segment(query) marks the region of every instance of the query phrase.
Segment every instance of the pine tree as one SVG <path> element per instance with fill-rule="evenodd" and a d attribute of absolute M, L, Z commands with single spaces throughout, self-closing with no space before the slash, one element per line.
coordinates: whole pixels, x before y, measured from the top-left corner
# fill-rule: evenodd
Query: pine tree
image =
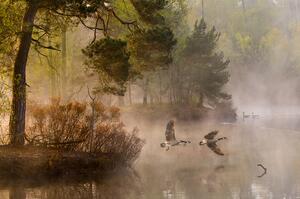
<path fill-rule="evenodd" d="M 173 31 L 170 26 L 166 21 L 167 17 L 161 12 L 166 10 L 167 6 L 171 3 L 167 0 L 130 0 L 136 9 L 139 14 L 140 20 L 145 23 L 147 28 L 141 30 L 139 29 L 129 36 L 129 43 L 131 55 L 131 60 L 133 63 L 134 69 L 136 73 L 140 73 L 140 75 L 135 77 L 142 78 L 142 81 L 135 81 L 143 90 L 144 94 L 143 99 L 143 104 L 147 105 L 148 101 L 148 96 L 150 93 L 150 79 L 153 74 L 154 73 L 163 69 L 166 69 L 172 61 L 172 51 L 177 42 L 174 35 Z"/>
<path fill-rule="evenodd" d="M 212 27 L 209 31 L 203 17 L 200 22 L 196 22 L 195 25 L 194 30 L 191 36 L 187 38 L 186 46 L 183 52 L 183 58 L 182 63 L 184 63 L 183 84 L 189 92 L 188 93 L 187 99 L 196 99 L 199 105 L 202 106 L 203 104 L 203 99 L 206 98 L 211 102 L 216 103 L 222 100 L 226 100 L 230 99 L 230 95 L 226 94 L 223 90 L 224 85 L 229 81 L 229 74 L 227 68 L 230 60 L 224 60 L 224 56 L 222 52 L 217 52 L 216 49 L 218 41 L 220 37 L 220 33 L 216 31 L 215 27 Z"/>
<path fill-rule="evenodd" d="M 91 44 L 83 50 L 84 56 L 85 54 L 87 58 L 85 64 L 91 69 L 99 76 L 99 85 L 96 89 L 97 91 L 121 96 L 124 96 L 126 89 L 125 83 L 128 81 L 129 75 L 131 69 L 131 65 L 129 62 L 130 55 L 127 49 L 127 42 L 119 39 L 113 39 L 109 37 L 107 38 L 101 39 Z"/>

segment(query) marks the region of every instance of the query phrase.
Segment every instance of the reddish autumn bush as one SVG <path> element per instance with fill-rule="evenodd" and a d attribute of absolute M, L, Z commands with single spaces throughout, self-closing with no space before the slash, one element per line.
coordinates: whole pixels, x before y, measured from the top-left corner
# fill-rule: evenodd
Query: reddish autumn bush
<path fill-rule="evenodd" d="M 81 142 L 84 142 L 88 138 L 90 130 L 86 118 L 86 114 L 87 108 L 86 104 L 76 102 L 72 102 L 67 104 L 60 104 L 60 100 L 52 100 L 50 105 L 36 105 L 31 108 L 31 112 L 29 121 L 30 125 L 27 129 L 27 140 L 30 144 L 56 148 L 59 149 L 71 150 L 75 150 Z"/>
<path fill-rule="evenodd" d="M 26 135 L 27 142 L 32 145 L 52 148 L 66 151 L 75 151 L 95 153 L 109 153 L 118 155 L 123 162 L 132 163 L 138 156 L 145 142 L 137 136 L 137 130 L 135 129 L 131 132 L 126 131 L 123 124 L 120 120 L 120 110 L 116 107 L 106 107 L 100 102 L 96 102 L 89 105 L 85 103 L 73 102 L 61 105 L 60 100 L 53 100 L 49 105 L 36 105 L 31 107 Z"/>

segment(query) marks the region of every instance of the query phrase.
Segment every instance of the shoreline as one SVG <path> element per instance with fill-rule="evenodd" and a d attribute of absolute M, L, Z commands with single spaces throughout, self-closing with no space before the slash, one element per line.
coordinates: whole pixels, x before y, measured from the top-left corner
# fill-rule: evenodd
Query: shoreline
<path fill-rule="evenodd" d="M 63 178 L 66 177 L 71 178 L 96 176 L 104 173 L 113 171 L 118 168 L 126 167 L 126 164 L 122 162 L 118 154 L 101 153 L 93 154 L 85 152 L 63 151 L 33 146 L 20 146 L 16 147 L 9 145 L 2 145 L 0 148 L 0 174 L 1 178 L 5 178 L 24 179 L 28 178 L 39 179 Z"/>

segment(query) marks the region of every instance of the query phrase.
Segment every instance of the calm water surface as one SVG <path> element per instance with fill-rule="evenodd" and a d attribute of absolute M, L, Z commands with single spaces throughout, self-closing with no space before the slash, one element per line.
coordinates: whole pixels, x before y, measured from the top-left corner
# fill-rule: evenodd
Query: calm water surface
<path fill-rule="evenodd" d="M 140 157 L 134 166 L 135 172 L 123 172 L 101 179 L 78 183 L 73 182 L 63 183 L 42 183 L 37 185 L 19 184 L 2 186 L 0 193 L 0 198 L 25 199 L 74 199 L 78 198 L 95 199 L 194 199 L 202 198 L 207 199 L 224 199 L 228 198 L 237 199 L 246 199 L 250 198 L 261 199 L 277 198 L 284 199 L 300 198 L 300 132 L 276 128 L 267 128 L 253 124 L 239 124 L 234 125 L 228 124 L 218 125 L 208 124 L 204 125 L 190 124 L 180 124 L 176 125 L 177 137 L 190 139 L 192 144 L 185 146 L 174 147 L 167 151 L 160 148 L 159 144 L 163 139 L 164 124 L 156 123 L 151 125 L 143 124 L 141 130 L 146 141 L 144 149 Z M 197 143 L 209 130 L 220 129 L 220 136 L 227 136 L 228 140 L 220 143 L 220 148 L 227 154 L 223 157 L 217 156 L 206 147 L 200 147 Z M 260 178 L 256 177 L 264 171 L 256 165 L 260 163 L 264 165 L 268 170 L 266 175 Z"/>

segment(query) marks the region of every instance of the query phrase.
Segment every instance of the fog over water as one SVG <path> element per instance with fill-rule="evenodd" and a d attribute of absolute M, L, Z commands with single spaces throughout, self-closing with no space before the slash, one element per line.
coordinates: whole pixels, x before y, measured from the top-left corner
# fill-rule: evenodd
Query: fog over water
<path fill-rule="evenodd" d="M 129 125 L 138 123 L 141 135 L 146 141 L 143 151 L 134 166 L 134 171 L 120 172 L 111 176 L 88 182 L 49 183 L 36 185 L 21 184 L 11 187 L 7 184 L 0 190 L 0 198 L 8 198 L 14 194 L 15 198 L 34 198 L 64 198 L 68 199 L 75 198 L 118 198 L 122 199 L 143 198 L 184 198 L 189 199 L 200 198 L 300 198 L 300 172 L 298 172 L 300 164 L 298 151 L 300 147 L 299 142 L 300 136 L 296 130 L 268 127 L 262 124 L 264 120 L 256 121 L 251 119 L 233 124 L 218 124 L 211 122 L 176 122 L 176 132 L 178 139 L 187 139 L 193 143 L 185 146 L 172 147 L 168 152 L 158 146 L 164 139 L 164 133 L 166 120 L 153 120 L 149 121 L 139 118 L 134 120 L 130 117 Z M 225 156 L 219 156 L 215 154 L 206 146 L 199 146 L 198 143 L 206 133 L 217 128 L 220 132 L 218 136 L 227 136 L 227 140 L 218 143 Z M 257 177 L 264 172 L 257 164 L 261 164 L 267 168 L 267 173 L 262 177 Z"/>

